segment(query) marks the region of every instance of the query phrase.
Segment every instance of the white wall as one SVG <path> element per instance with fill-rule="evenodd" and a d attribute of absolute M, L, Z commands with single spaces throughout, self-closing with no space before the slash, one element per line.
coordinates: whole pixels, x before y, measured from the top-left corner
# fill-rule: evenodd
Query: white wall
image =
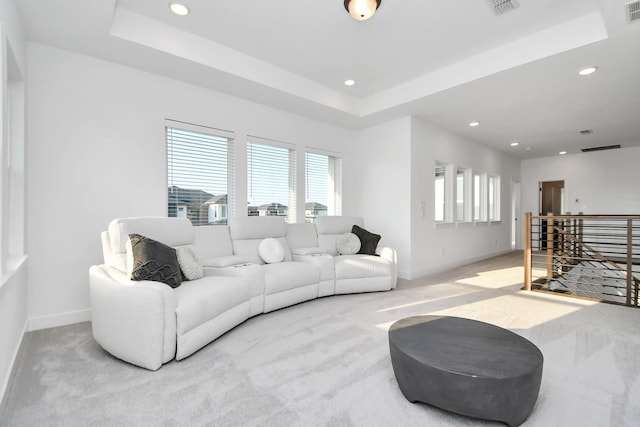
<path fill-rule="evenodd" d="M 507 155 L 478 144 L 414 117 L 411 124 L 411 169 L 412 173 L 411 200 L 411 254 L 411 277 L 418 277 L 508 251 L 511 244 L 511 195 L 510 180 L 520 181 L 520 162 Z M 434 225 L 435 207 L 434 180 L 434 169 L 436 161 L 472 169 L 500 176 L 501 222 Z M 422 202 L 425 206 L 423 215 Z"/>
<path fill-rule="evenodd" d="M 25 231 L 23 219 L 15 216 L 24 214 L 24 190 L 23 184 L 24 160 L 22 156 L 24 149 L 24 126 L 23 117 L 18 117 L 23 107 L 21 96 L 25 88 L 19 80 L 26 74 L 25 59 L 25 39 L 18 14 L 13 1 L 1 1 L 0 6 L 0 70 L 1 118 L 0 122 L 2 150 L 0 156 L 1 185 L 0 220 L 0 360 L 0 402 L 4 395 L 26 326 L 27 316 L 27 281 L 23 241 Z M 9 132 L 10 109 L 12 120 L 11 136 Z M 9 92 L 15 97 L 10 106 L 9 99 Z M 11 152 L 11 169 L 7 159 Z M 8 148 L 12 142 L 12 150 Z"/>
<path fill-rule="evenodd" d="M 411 272 L 411 251 L 410 244 L 411 234 L 410 211 L 411 192 L 410 149 L 410 118 L 406 117 L 369 128 L 359 132 L 356 144 L 349 147 L 349 155 L 344 164 L 344 181 L 349 194 L 344 203 L 344 215 L 363 216 L 365 223 L 365 228 L 382 236 L 380 245 L 394 247 L 398 253 L 398 270 L 401 277 L 409 277 Z"/>
<path fill-rule="evenodd" d="M 166 168 L 164 122 L 167 118 L 236 131 L 238 165 L 243 165 L 245 136 L 249 134 L 297 144 L 299 154 L 306 145 L 339 152 L 355 138 L 354 132 L 212 91 L 112 63 L 37 44 L 29 43 L 28 48 L 28 111 L 29 131 L 28 218 L 30 259 L 29 270 L 29 313 L 31 330 L 89 319 L 88 267 L 102 260 L 99 234 L 113 218 L 146 215 L 166 215 Z M 246 193 L 246 169 L 236 167 L 236 192 L 240 201 Z M 344 192 L 345 201 L 353 197 L 348 190 Z"/>
<path fill-rule="evenodd" d="M 535 215 L 539 215 L 539 183 L 545 181 L 564 180 L 565 187 L 566 211 L 573 213 L 582 212 L 586 214 L 638 214 L 640 210 L 640 147 L 633 147 L 605 151 L 573 154 L 522 161 L 522 204 L 523 212 L 531 212 Z"/>
<path fill-rule="evenodd" d="M 477 144 L 416 118 L 404 117 L 361 131 L 349 157 L 349 164 L 345 169 L 350 187 L 351 196 L 345 203 L 345 214 L 363 215 L 366 222 L 365 226 L 383 236 L 382 244 L 394 247 L 398 250 L 400 277 L 409 279 L 422 276 L 511 250 L 511 212 L 510 205 L 511 193 L 510 180 L 520 182 L 519 161 L 504 154 Z M 499 175 L 501 179 L 501 221 L 497 223 L 484 223 L 440 226 L 436 228 L 434 224 L 434 168 L 436 160 Z"/>

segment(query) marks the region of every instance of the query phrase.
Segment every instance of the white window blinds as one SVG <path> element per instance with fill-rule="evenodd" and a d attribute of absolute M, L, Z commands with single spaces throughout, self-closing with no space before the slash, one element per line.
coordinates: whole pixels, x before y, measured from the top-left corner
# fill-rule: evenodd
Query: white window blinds
<path fill-rule="evenodd" d="M 296 171 L 295 150 L 287 144 L 262 139 L 251 136 L 247 143 L 247 190 L 248 216 L 283 216 L 290 223 L 296 222 Z"/>
<path fill-rule="evenodd" d="M 334 156 L 311 152 L 305 152 L 305 222 L 314 222 L 318 216 L 333 215 L 342 215 L 342 159 Z"/>
<path fill-rule="evenodd" d="M 190 219 L 194 225 L 219 224 L 226 224 L 229 217 L 233 216 L 233 151 L 232 147 L 233 133 L 221 130 L 167 121 L 166 132 L 167 145 L 168 217 L 185 217 Z"/>

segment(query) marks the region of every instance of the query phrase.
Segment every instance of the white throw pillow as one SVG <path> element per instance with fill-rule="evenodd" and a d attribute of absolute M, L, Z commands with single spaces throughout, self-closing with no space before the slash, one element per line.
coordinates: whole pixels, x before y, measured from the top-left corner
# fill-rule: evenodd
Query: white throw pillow
<path fill-rule="evenodd" d="M 336 249 L 339 255 L 348 255 L 357 254 L 361 246 L 361 242 L 359 238 L 353 233 L 345 233 L 337 238 L 336 243 Z"/>
<path fill-rule="evenodd" d="M 176 246 L 175 248 L 177 257 L 180 268 L 184 276 L 188 280 L 195 280 L 204 277 L 204 269 L 202 264 L 197 257 L 193 245 Z"/>
<path fill-rule="evenodd" d="M 260 257 L 265 263 L 269 264 L 274 263 L 278 263 L 283 261 L 285 254 L 284 248 L 278 240 L 274 238 L 266 238 L 259 243 L 258 249 L 258 253 Z"/>

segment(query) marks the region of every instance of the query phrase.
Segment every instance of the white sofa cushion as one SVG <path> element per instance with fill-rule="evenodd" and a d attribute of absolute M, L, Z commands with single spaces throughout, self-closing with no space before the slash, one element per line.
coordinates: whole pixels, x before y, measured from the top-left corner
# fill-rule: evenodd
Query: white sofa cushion
<path fill-rule="evenodd" d="M 194 243 L 196 250 L 196 252 L 201 259 L 207 259 L 219 257 L 233 256 L 233 249 L 231 239 L 229 232 L 229 227 L 225 225 L 212 225 L 210 226 L 203 226 L 193 227 L 194 231 Z"/>
<path fill-rule="evenodd" d="M 275 216 L 252 216 L 250 217 L 234 217 L 229 219 L 229 230 L 232 241 L 254 239 L 262 239 L 270 237 L 276 238 L 281 237 L 286 237 L 287 233 L 287 224 L 283 217 Z"/>
<path fill-rule="evenodd" d="M 338 255 L 336 247 L 337 240 L 342 234 L 351 232 L 353 225 L 363 226 L 363 221 L 361 217 L 326 216 L 316 218 L 316 224 L 318 236 L 318 246 L 322 248 L 326 253 L 333 255 Z"/>
<path fill-rule="evenodd" d="M 282 245 L 277 239 L 271 238 L 266 238 L 261 241 L 258 246 L 258 252 L 260 257 L 265 263 L 269 264 L 282 262 L 285 254 L 284 249 Z"/>
<path fill-rule="evenodd" d="M 117 218 L 110 222 L 108 229 L 111 249 L 113 253 L 126 253 L 126 244 L 130 234 L 139 234 L 155 240 L 172 247 L 191 244 L 194 242 L 194 233 L 193 226 L 187 218 L 148 217 Z"/>
<path fill-rule="evenodd" d="M 247 258 L 251 263 L 262 264 L 265 262 L 259 257 L 258 247 L 261 241 L 266 238 L 274 238 L 278 240 L 284 249 L 284 256 L 283 261 L 287 262 L 292 260 L 290 248 L 286 238 L 287 232 L 287 225 L 283 217 L 271 216 L 263 216 L 259 217 L 254 216 L 250 217 L 234 217 L 229 220 L 229 229 L 233 247 L 234 254 Z"/>
<path fill-rule="evenodd" d="M 184 245 L 175 247 L 178 262 L 184 278 L 187 280 L 196 280 L 204 276 L 204 269 L 202 264 L 196 254 L 193 245 Z"/>
<path fill-rule="evenodd" d="M 336 243 L 336 249 L 339 255 L 350 255 L 357 254 L 360 249 L 361 245 L 361 241 L 355 234 L 351 233 L 345 233 L 337 238 Z"/>
<path fill-rule="evenodd" d="M 318 247 L 317 233 L 315 224 L 311 223 L 303 223 L 297 224 L 288 224 L 287 229 L 287 240 L 293 253 L 298 253 L 294 250 L 302 248 L 311 248 Z"/>
<path fill-rule="evenodd" d="M 177 298 L 176 312 L 177 328 L 177 334 L 182 335 L 236 306 L 249 301 L 251 295 L 249 282 L 235 277 L 214 276 L 206 276 L 198 280 L 184 282 L 180 287 L 175 289 Z"/>
<path fill-rule="evenodd" d="M 292 261 L 284 263 L 268 264 L 262 266 L 265 274 L 265 296 L 309 285 L 317 285 L 320 280 L 320 269 L 316 266 L 309 263 Z"/>
<path fill-rule="evenodd" d="M 385 276 L 392 276 L 394 265 L 389 261 L 379 256 L 365 255 L 359 254 L 357 255 L 347 255 L 335 257 L 335 274 L 336 280 L 345 279 L 354 279 Z"/>

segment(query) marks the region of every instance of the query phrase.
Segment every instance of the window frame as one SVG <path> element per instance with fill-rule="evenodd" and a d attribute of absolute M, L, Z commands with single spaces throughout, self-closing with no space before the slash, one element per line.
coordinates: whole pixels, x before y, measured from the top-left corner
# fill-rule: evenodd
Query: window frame
<path fill-rule="evenodd" d="M 488 221 L 495 222 L 499 222 L 501 219 L 500 211 L 501 209 L 500 203 L 501 181 L 499 175 L 491 174 L 487 174 L 488 184 L 488 193 L 487 197 L 488 205 Z"/>
<path fill-rule="evenodd" d="M 327 157 L 327 168 L 326 175 L 327 179 L 326 186 L 326 211 L 325 215 L 336 216 L 342 215 L 342 157 L 335 153 L 307 147 L 304 153 L 304 197 L 305 211 L 304 218 L 305 222 L 314 222 L 314 219 L 321 215 L 312 216 L 308 214 L 307 204 L 313 202 L 320 203 L 317 201 L 309 199 L 309 186 L 310 170 L 309 155 L 314 156 L 322 156 Z"/>
<path fill-rule="evenodd" d="M 434 222 L 437 224 L 449 224 L 454 222 L 454 211 L 453 204 L 455 199 L 454 178 L 454 166 L 453 164 L 440 161 L 436 161 L 434 169 Z M 442 181 L 439 185 L 439 170 L 441 170 Z M 439 211 L 439 204 L 443 209 Z M 439 195 L 443 196 L 439 201 Z"/>
<path fill-rule="evenodd" d="M 235 175 L 234 154 L 234 147 L 235 133 L 226 130 L 174 120 L 165 119 L 165 140 L 167 173 L 166 178 L 166 204 L 168 217 L 186 217 L 190 219 L 194 226 L 209 225 L 226 225 L 229 218 L 234 216 L 235 197 L 234 184 Z M 186 206 L 185 215 L 179 215 L 180 208 L 184 205 L 175 204 L 175 212 L 172 212 L 170 194 L 173 187 L 185 190 L 185 195 L 190 191 L 200 191 L 204 198 L 206 192 L 214 197 L 226 197 L 227 213 L 227 219 L 223 221 L 216 219 L 211 222 L 211 206 L 206 206 L 206 221 L 204 210 L 208 200 L 200 203 L 198 209 L 190 209 Z M 214 156 L 192 163 L 190 167 L 184 166 L 176 168 L 176 153 L 180 151 L 180 144 L 189 145 L 187 138 L 191 138 L 193 152 L 185 151 L 181 152 L 187 160 L 189 156 L 200 159 L 199 154 L 209 154 Z M 188 174 L 196 176 L 202 180 L 198 188 L 183 188 L 176 184 L 187 178 L 179 176 L 185 173 L 184 169 L 189 170 Z M 207 169 L 207 163 L 225 164 L 226 174 L 212 175 L 208 173 L 192 174 L 200 167 L 203 171 Z M 225 181 L 226 193 L 213 194 L 203 189 L 213 185 L 220 185 L 211 183 L 222 179 Z M 202 148 L 207 141 L 214 142 L 219 145 L 208 150 Z M 189 177 L 188 181 L 193 179 L 196 184 L 197 178 Z M 199 150 L 195 143 L 203 144 Z M 217 157 L 222 150 L 225 156 Z M 224 150 L 220 148 L 221 143 L 225 144 Z M 183 142 L 179 140 L 185 138 Z"/>
<path fill-rule="evenodd" d="M 251 150 L 253 145 L 288 150 L 287 157 L 287 163 L 288 175 L 286 179 L 287 187 L 287 215 L 280 215 L 279 205 L 276 205 L 276 212 L 275 216 L 283 216 L 288 223 L 295 223 L 297 219 L 297 152 L 296 145 L 284 142 L 252 135 L 247 135 L 246 146 L 246 159 L 247 201 L 247 215 L 252 216 L 256 216 L 252 212 L 251 208 L 258 208 L 264 204 L 253 205 L 257 203 L 249 203 L 253 193 L 253 174 L 256 169 L 252 164 L 253 154 Z M 285 204 L 278 201 L 272 201 L 265 203 L 270 205 L 276 203 L 283 205 Z M 257 164 L 258 168 L 263 165 Z M 261 211 L 258 210 L 258 216 Z"/>

